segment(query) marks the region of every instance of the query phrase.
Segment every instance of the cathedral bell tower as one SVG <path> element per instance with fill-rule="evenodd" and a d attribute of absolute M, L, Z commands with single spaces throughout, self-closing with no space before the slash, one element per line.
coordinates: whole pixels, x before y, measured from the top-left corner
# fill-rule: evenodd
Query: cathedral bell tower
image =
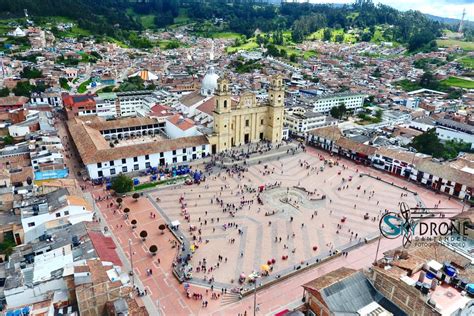
<path fill-rule="evenodd" d="M 283 78 L 279 75 L 275 75 L 271 79 L 270 87 L 268 91 L 269 99 L 268 124 L 266 131 L 266 138 L 272 142 L 277 143 L 282 140 L 283 128 L 284 106 L 284 93 Z"/>
<path fill-rule="evenodd" d="M 231 147 L 230 133 L 231 127 L 231 94 L 229 88 L 229 81 L 225 76 L 218 80 L 217 86 L 217 90 L 215 94 L 215 108 L 213 113 L 214 123 L 214 131 L 218 136 L 217 146 L 217 150 L 220 151 L 228 149 Z"/>

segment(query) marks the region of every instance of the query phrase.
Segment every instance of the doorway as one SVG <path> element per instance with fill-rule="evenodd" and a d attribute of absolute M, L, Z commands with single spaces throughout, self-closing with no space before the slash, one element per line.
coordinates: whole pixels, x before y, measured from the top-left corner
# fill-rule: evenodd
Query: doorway
<path fill-rule="evenodd" d="M 244 143 L 247 144 L 251 141 L 250 140 L 249 133 L 246 133 L 244 136 Z"/>

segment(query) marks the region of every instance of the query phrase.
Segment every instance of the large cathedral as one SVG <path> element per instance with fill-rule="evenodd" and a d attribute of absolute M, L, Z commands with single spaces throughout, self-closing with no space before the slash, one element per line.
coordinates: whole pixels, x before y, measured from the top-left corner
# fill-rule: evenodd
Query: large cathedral
<path fill-rule="evenodd" d="M 239 96 L 233 96 L 230 91 L 230 82 L 225 76 L 220 79 L 211 65 L 202 81 L 201 88 L 180 98 L 181 110 L 187 117 L 192 118 L 195 122 L 212 130 L 208 137 L 211 144 L 213 153 L 220 152 L 241 145 L 266 140 L 276 143 L 282 141 L 284 106 L 284 88 L 281 76 L 272 77 L 268 94 L 268 100 L 261 102 L 257 102 L 256 94 L 251 92 L 245 92 Z"/>
<path fill-rule="evenodd" d="M 242 94 L 237 102 L 233 101 L 229 88 L 229 82 L 226 77 L 218 79 L 213 116 L 214 121 L 213 134 L 209 139 L 212 146 L 212 152 L 221 152 L 235 146 L 266 140 L 276 144 L 282 140 L 284 107 L 284 89 L 281 76 L 272 77 L 270 86 L 268 93 L 269 98 L 264 102 L 257 102 L 256 95 L 251 92 L 246 92 Z"/>

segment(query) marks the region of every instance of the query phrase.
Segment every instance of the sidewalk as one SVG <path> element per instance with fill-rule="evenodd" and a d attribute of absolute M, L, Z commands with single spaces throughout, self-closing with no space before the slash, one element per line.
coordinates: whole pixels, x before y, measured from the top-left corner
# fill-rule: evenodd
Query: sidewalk
<path fill-rule="evenodd" d="M 131 271 L 131 266 L 130 261 L 128 257 L 124 252 L 118 241 L 114 235 L 109 231 L 103 234 L 112 238 L 116 246 L 116 251 L 120 259 L 124 265 L 125 271 Z M 137 299 L 139 305 L 144 305 L 150 315 L 164 315 L 163 311 L 157 308 L 148 295 L 142 297 Z M 107 223 L 100 210 L 92 197 L 90 191 L 84 194 L 85 199 L 92 205 L 93 205 L 94 211 L 97 217 L 100 218 L 100 225 L 102 232 L 104 231 L 105 223 Z M 133 279 L 135 285 L 142 289 L 145 288 L 143 284 L 138 276 L 134 276 Z M 135 291 L 131 292 L 135 294 Z M 139 304 L 141 300 L 142 304 Z"/>

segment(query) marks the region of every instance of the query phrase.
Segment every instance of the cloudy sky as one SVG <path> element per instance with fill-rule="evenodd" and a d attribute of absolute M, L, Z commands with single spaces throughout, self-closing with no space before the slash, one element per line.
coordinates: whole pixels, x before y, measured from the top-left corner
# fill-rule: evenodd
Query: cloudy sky
<path fill-rule="evenodd" d="M 374 4 L 378 2 L 389 5 L 399 10 L 403 10 L 403 11 L 412 9 L 421 11 L 421 12 L 439 16 L 460 19 L 464 8 L 466 9 L 466 19 L 474 22 L 474 0 L 373 0 Z M 310 0 L 310 2 L 317 3 L 353 3 L 353 0 Z"/>

